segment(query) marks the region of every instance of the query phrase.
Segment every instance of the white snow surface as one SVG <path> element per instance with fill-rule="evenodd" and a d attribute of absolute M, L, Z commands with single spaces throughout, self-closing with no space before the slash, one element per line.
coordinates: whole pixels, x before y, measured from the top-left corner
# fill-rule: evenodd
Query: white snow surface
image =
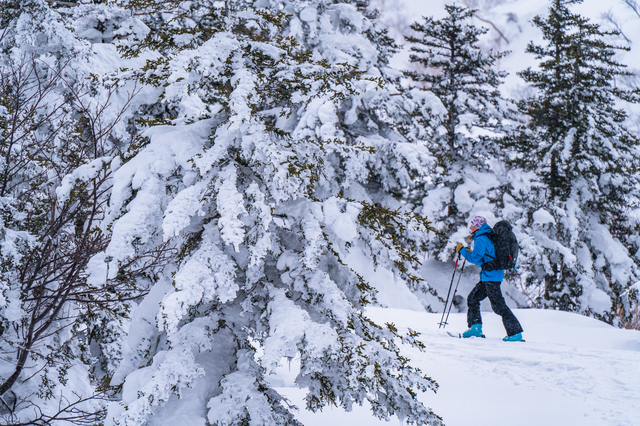
<path fill-rule="evenodd" d="M 618 329 L 597 320 L 576 314 L 549 310 L 518 309 L 514 310 L 524 329 L 525 343 L 508 343 L 501 341 L 505 333 L 500 317 L 491 312 L 483 312 L 483 328 L 486 338 L 459 339 L 450 337 L 438 325 L 442 315 L 405 309 L 369 308 L 366 314 L 378 324 L 393 323 L 403 334 L 409 328 L 421 333 L 419 339 L 426 344 L 426 351 L 405 347 L 403 354 L 411 359 L 411 364 L 420 368 L 440 385 L 437 394 L 423 394 L 420 399 L 442 418 L 446 426 L 565 426 L 569 425 L 592 426 L 622 426 L 637 425 L 640 415 L 640 335 L 637 331 Z M 295 360 L 280 367 L 271 382 L 300 409 L 296 417 L 307 426 L 341 425 L 368 426 L 387 424 L 405 424 L 396 419 L 387 422 L 373 418 L 366 407 L 356 407 L 348 413 L 336 408 L 328 408 L 316 414 L 304 410 L 304 390 L 296 388 L 294 382 L 298 364 Z M 452 312 L 446 330 L 456 333 L 466 329 L 466 315 Z"/>

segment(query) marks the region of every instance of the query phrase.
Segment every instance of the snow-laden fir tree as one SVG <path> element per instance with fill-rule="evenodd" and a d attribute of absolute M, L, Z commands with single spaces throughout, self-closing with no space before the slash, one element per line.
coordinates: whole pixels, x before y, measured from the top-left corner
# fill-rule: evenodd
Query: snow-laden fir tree
<path fill-rule="evenodd" d="M 605 32 L 585 18 L 570 11 L 568 7 L 580 0 L 554 0 L 546 17 L 536 17 L 533 22 L 541 31 L 546 45 L 529 44 L 527 50 L 539 60 L 538 67 L 525 69 L 519 75 L 537 90 L 535 95 L 519 103 L 520 110 L 529 116 L 529 122 L 512 141 L 510 149 L 516 150 L 515 163 L 535 175 L 532 185 L 513 191 L 515 198 L 522 202 L 523 210 L 515 213 L 527 241 L 522 258 L 523 273 L 529 286 L 540 291 L 542 305 L 593 314 L 608 321 L 613 321 L 620 295 L 637 275 L 637 233 L 631 229 L 628 213 L 638 202 L 638 183 L 637 173 L 639 164 L 638 139 L 625 128 L 626 112 L 618 107 L 618 102 L 638 102 L 638 93 L 616 88 L 615 77 L 630 74 L 615 59 L 616 50 L 627 50 L 616 45 L 617 32 Z"/>
<path fill-rule="evenodd" d="M 413 130 L 413 135 L 428 147 L 435 160 L 417 203 L 422 205 L 422 212 L 433 220 L 438 233 L 429 246 L 441 260 L 450 259 L 453 247 L 467 234 L 467 222 L 472 215 L 481 214 L 492 220 L 496 217 L 500 195 L 500 181 L 491 167 L 491 159 L 501 158 L 497 142 L 502 135 L 507 114 L 506 102 L 502 100 L 498 88 L 506 74 L 497 70 L 498 61 L 507 53 L 481 50 L 479 38 L 489 30 L 472 25 L 475 10 L 455 5 L 446 5 L 446 17 L 438 20 L 428 17 L 411 25 L 414 35 L 406 38 L 411 44 L 410 61 L 420 68 L 405 73 L 415 87 L 433 94 L 442 105 L 435 104 L 414 88 L 408 95 L 416 100 L 416 105 L 423 107 L 414 112 L 415 120 L 422 131 Z"/>
<path fill-rule="evenodd" d="M 105 254 L 121 265 L 137 248 L 170 245 L 176 252 L 143 301 L 133 309 L 122 361 L 110 384 L 121 387 L 121 401 L 110 406 L 107 424 L 298 425 L 290 406 L 268 380 L 283 359 L 298 359 L 301 367 L 295 383 L 308 390 L 306 406 L 314 411 L 333 404 L 347 409 L 368 400 L 375 416 L 385 418 L 395 415 L 411 423 L 437 425 L 442 421 L 418 400 L 419 392 L 436 389 L 436 384 L 400 354 L 397 340 L 414 341 L 413 336 L 402 336 L 393 325 L 377 326 L 367 319 L 362 308 L 376 300 L 376 291 L 362 276 L 376 269 L 394 278 L 380 285 L 407 292 L 405 281 L 417 283 L 415 246 L 426 239 L 429 223 L 407 211 L 388 192 L 391 166 L 385 166 L 388 151 L 408 143 L 390 129 L 394 109 L 381 69 L 386 62 L 381 48 L 390 49 L 389 39 L 374 29 L 362 2 L 306 1 L 226 1 L 158 2 L 137 0 L 122 3 L 143 19 L 150 32 L 135 43 L 121 42 L 121 51 L 128 57 L 150 56 L 145 66 L 127 75 L 151 88 L 136 115 L 136 128 L 144 130 L 116 172 L 109 216 L 112 240 Z M 415 156 L 413 149 L 397 150 Z"/>

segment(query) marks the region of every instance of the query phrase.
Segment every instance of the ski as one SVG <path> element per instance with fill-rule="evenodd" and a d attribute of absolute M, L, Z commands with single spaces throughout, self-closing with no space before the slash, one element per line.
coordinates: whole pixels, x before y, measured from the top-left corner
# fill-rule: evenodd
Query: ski
<path fill-rule="evenodd" d="M 462 335 L 459 333 L 455 334 L 448 331 L 445 332 L 451 337 L 456 338 L 462 338 Z M 484 334 L 479 337 L 483 338 L 486 338 L 486 336 Z M 516 342 L 526 342 L 524 339 L 522 340 Z"/>
<path fill-rule="evenodd" d="M 448 331 L 446 333 L 450 336 L 454 338 L 462 338 L 462 335 L 459 333 L 455 334 Z M 484 334 L 479 337 L 483 338 L 486 338 L 486 336 Z"/>

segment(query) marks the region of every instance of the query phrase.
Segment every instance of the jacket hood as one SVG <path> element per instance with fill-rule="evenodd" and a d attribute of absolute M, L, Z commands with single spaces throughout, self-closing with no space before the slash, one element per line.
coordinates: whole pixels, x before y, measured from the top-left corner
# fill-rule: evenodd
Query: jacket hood
<path fill-rule="evenodd" d="M 473 237 L 474 239 L 482 235 L 488 234 L 488 233 L 492 232 L 492 227 L 487 224 L 489 223 L 485 223 L 475 232 Z"/>

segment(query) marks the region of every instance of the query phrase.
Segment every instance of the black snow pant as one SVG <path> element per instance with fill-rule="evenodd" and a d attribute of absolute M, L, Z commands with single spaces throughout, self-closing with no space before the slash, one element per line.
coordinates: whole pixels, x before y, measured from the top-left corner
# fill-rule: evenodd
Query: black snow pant
<path fill-rule="evenodd" d="M 482 324 L 480 309 L 480 302 L 488 297 L 493 311 L 502 317 L 503 324 L 508 336 L 511 336 L 522 332 L 523 330 L 519 322 L 511 310 L 506 304 L 500 288 L 501 282 L 487 281 L 481 281 L 472 289 L 467 298 L 467 303 L 468 309 L 467 318 L 468 326 L 470 327 L 475 324 Z"/>

